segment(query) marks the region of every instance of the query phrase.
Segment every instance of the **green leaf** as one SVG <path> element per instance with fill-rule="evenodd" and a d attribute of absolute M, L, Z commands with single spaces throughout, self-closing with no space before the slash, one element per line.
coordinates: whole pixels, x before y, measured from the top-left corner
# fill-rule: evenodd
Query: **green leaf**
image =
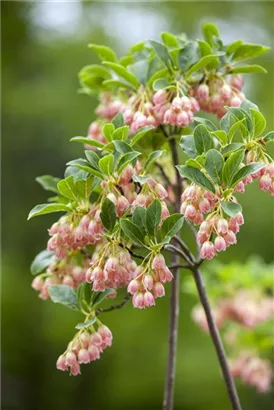
<path fill-rule="evenodd" d="M 108 61 L 113 62 L 117 61 L 117 58 L 115 53 L 113 50 L 106 46 L 97 45 L 93 44 L 89 44 L 88 47 L 95 51 L 99 58 L 103 61 Z"/>
<path fill-rule="evenodd" d="M 199 48 L 197 42 L 193 41 L 189 41 L 183 48 L 180 52 L 178 56 L 178 64 L 179 68 L 183 71 L 187 71 L 191 66 L 199 60 Z"/>
<path fill-rule="evenodd" d="M 126 236 L 134 242 L 139 244 L 144 245 L 144 236 L 140 228 L 131 221 L 127 219 L 121 219 L 120 222 L 121 227 Z"/>
<path fill-rule="evenodd" d="M 215 66 L 219 65 L 219 60 L 218 56 L 214 55 L 207 55 L 203 57 L 198 61 L 190 67 L 186 74 L 187 78 L 188 77 L 193 73 L 211 64 L 214 64 Z"/>
<path fill-rule="evenodd" d="M 141 155 L 141 153 L 136 151 L 131 151 L 133 152 L 129 152 L 123 155 L 119 161 L 119 162 L 117 166 L 117 170 L 119 173 L 130 163 L 134 162 L 134 161 L 137 157 Z"/>
<path fill-rule="evenodd" d="M 168 75 L 168 71 L 165 67 L 164 69 L 158 70 L 157 70 L 150 76 L 148 81 L 147 83 L 148 87 L 152 87 L 154 82 L 158 79 L 165 78 L 166 75 Z M 157 62 L 159 61 L 157 58 Z"/>
<path fill-rule="evenodd" d="M 170 82 L 166 79 L 168 78 L 158 78 L 160 79 L 156 79 L 153 84 L 153 89 L 156 91 L 168 88 L 170 86 Z"/>
<path fill-rule="evenodd" d="M 203 117 L 199 117 L 195 116 L 193 119 L 194 122 L 199 124 L 203 124 L 208 128 L 213 131 L 217 130 L 216 126 L 213 123 L 213 122 L 208 119 Z"/>
<path fill-rule="evenodd" d="M 139 227 L 141 231 L 143 236 L 147 235 L 146 234 L 146 208 L 139 206 L 137 206 L 134 211 L 132 216 L 132 220 L 135 225 Z"/>
<path fill-rule="evenodd" d="M 222 170 L 224 165 L 224 161 L 223 157 L 220 152 L 214 149 L 212 149 L 208 151 L 206 155 L 205 168 L 208 174 L 214 182 L 218 184 L 219 185 L 221 185 L 222 179 Z"/>
<path fill-rule="evenodd" d="M 201 56 L 204 57 L 204 56 L 212 54 L 212 47 L 206 42 L 201 40 L 197 40 L 198 43 Z"/>
<path fill-rule="evenodd" d="M 103 292 L 99 292 L 96 296 L 93 302 L 92 306 L 93 308 L 97 308 L 108 296 L 115 294 L 115 290 L 110 288 L 108 288 Z"/>
<path fill-rule="evenodd" d="M 153 48 L 158 56 L 162 61 L 168 68 L 172 66 L 173 64 L 173 62 L 169 54 L 168 50 L 166 46 L 156 41 L 150 40 L 150 43 Z"/>
<path fill-rule="evenodd" d="M 262 113 L 259 111 L 255 109 L 250 108 L 251 115 L 252 119 L 253 129 L 253 133 L 254 137 L 260 136 L 263 132 L 265 130 L 266 124 L 266 120 Z"/>
<path fill-rule="evenodd" d="M 212 132 L 212 136 L 213 135 L 219 140 L 222 145 L 226 144 L 227 142 L 227 133 L 223 130 L 219 130 Z"/>
<path fill-rule="evenodd" d="M 209 149 L 213 148 L 213 142 L 211 134 L 203 124 L 199 124 L 194 130 L 194 140 L 196 148 L 198 154 L 202 154 L 208 151 Z"/>
<path fill-rule="evenodd" d="M 78 310 L 78 306 L 77 297 L 75 292 L 70 286 L 66 285 L 53 285 L 49 287 L 48 291 L 53 302 L 55 303 L 59 303 L 73 310 Z"/>
<path fill-rule="evenodd" d="M 257 172 L 262 169 L 265 165 L 266 164 L 260 163 L 252 163 L 243 167 L 233 176 L 232 185 L 233 187 L 237 185 L 240 181 L 247 177 L 247 176 Z"/>
<path fill-rule="evenodd" d="M 150 166 L 151 166 L 154 161 L 162 156 L 165 151 L 161 150 L 157 150 L 157 151 L 152 152 L 149 156 L 144 166 L 145 171 L 147 171 Z"/>
<path fill-rule="evenodd" d="M 109 80 L 104 80 L 102 84 L 107 88 L 111 90 L 116 87 L 122 88 L 126 88 L 135 91 L 135 87 L 132 86 L 132 85 L 125 81 L 114 79 L 107 79 Z"/>
<path fill-rule="evenodd" d="M 263 138 L 266 143 L 268 143 L 274 141 L 274 131 L 271 131 Z"/>
<path fill-rule="evenodd" d="M 226 46 L 226 53 L 229 54 L 233 54 L 243 43 L 243 41 L 241 40 L 237 40 L 231 43 Z"/>
<path fill-rule="evenodd" d="M 267 73 L 267 72 L 264 67 L 263 67 L 259 65 L 247 65 L 245 66 L 240 66 L 234 67 L 229 70 L 229 73 L 240 73 L 244 74 L 253 73 Z"/>
<path fill-rule="evenodd" d="M 195 158 L 197 155 L 196 147 L 195 146 L 194 137 L 191 135 L 183 135 L 181 138 L 180 142 L 180 146 L 185 154 L 192 158 Z"/>
<path fill-rule="evenodd" d="M 99 172 L 99 162 L 100 158 L 94 151 L 90 150 L 86 150 L 85 153 L 85 155 L 89 163 L 88 165 L 91 164 L 92 168 L 97 169 Z"/>
<path fill-rule="evenodd" d="M 100 214 L 100 217 L 105 228 L 109 231 L 112 232 L 116 223 L 116 209 L 115 205 L 112 201 L 107 198 L 103 201 L 102 210 Z"/>
<path fill-rule="evenodd" d="M 100 159 L 98 164 L 101 171 L 106 175 L 112 175 L 114 168 L 114 157 L 112 154 L 108 154 Z"/>
<path fill-rule="evenodd" d="M 244 150 L 239 150 L 235 152 L 231 154 L 231 155 L 227 160 L 223 168 L 223 178 L 224 184 L 228 187 L 230 187 L 233 179 L 238 170 L 240 165 L 242 162 L 244 158 L 245 152 Z"/>
<path fill-rule="evenodd" d="M 66 165 L 78 168 L 81 170 L 93 175 L 97 176 L 98 178 L 103 179 L 104 177 L 102 173 L 93 168 L 91 168 L 89 162 L 83 159 L 78 159 L 76 160 L 70 161 L 70 162 L 66 164 Z M 87 151 L 85 152 L 90 152 L 88 151 Z"/>
<path fill-rule="evenodd" d="M 115 127 L 113 123 L 107 123 L 106 125 L 105 123 L 102 130 L 104 135 L 109 142 L 111 142 L 113 137 L 113 132 L 114 134 Z"/>
<path fill-rule="evenodd" d="M 176 166 L 182 176 L 187 178 L 193 182 L 211 192 L 215 193 L 215 189 L 213 184 L 210 181 L 201 171 L 196 168 L 191 167 L 186 165 L 182 166 Z"/>
<path fill-rule="evenodd" d="M 211 46 L 214 46 L 216 43 L 215 37 L 219 38 L 218 37 L 220 36 L 219 33 L 217 26 L 211 23 L 205 23 L 202 28 L 202 32 L 205 39 Z"/>
<path fill-rule="evenodd" d="M 47 250 L 44 250 L 38 254 L 33 261 L 30 268 L 32 275 L 37 275 L 44 272 L 48 266 L 52 264 L 56 259 L 55 253 Z"/>
<path fill-rule="evenodd" d="M 104 67 L 100 65 L 95 65 L 88 65 L 83 67 L 79 73 L 79 77 L 92 76 L 101 77 L 107 79 L 111 78 L 111 76 L 108 70 Z"/>
<path fill-rule="evenodd" d="M 73 201 L 77 199 L 77 192 L 76 190 L 73 176 L 70 176 L 58 182 L 57 186 L 60 193 L 65 197 Z"/>
<path fill-rule="evenodd" d="M 164 44 L 168 47 L 177 47 L 178 45 L 178 41 L 175 35 L 172 34 L 168 32 L 162 32 L 161 34 L 161 38 Z"/>
<path fill-rule="evenodd" d="M 134 182 L 138 183 L 142 185 L 146 183 L 150 178 L 150 176 L 140 176 L 136 174 L 134 174 L 132 178 Z"/>
<path fill-rule="evenodd" d="M 71 210 L 72 209 L 68 206 L 64 204 L 58 203 L 51 203 L 49 204 L 40 204 L 34 207 L 30 212 L 27 219 L 29 220 L 34 217 L 41 215 L 57 212 L 67 212 Z"/>
<path fill-rule="evenodd" d="M 244 44 L 239 47 L 236 50 L 232 57 L 233 61 L 243 61 L 257 57 L 269 51 L 270 49 L 271 48 L 255 44 Z"/>
<path fill-rule="evenodd" d="M 242 208 L 240 204 L 234 202 L 226 201 L 221 201 L 221 206 L 223 210 L 227 215 L 231 217 L 235 217 L 238 213 L 242 211 Z"/>
<path fill-rule="evenodd" d="M 92 191 L 94 181 L 94 177 L 92 176 L 91 176 L 86 179 L 77 180 L 75 183 L 75 187 L 77 192 L 81 199 L 89 199 L 90 195 Z"/>
<path fill-rule="evenodd" d="M 114 132 L 112 136 L 112 139 L 115 140 L 127 140 L 129 132 L 129 126 L 125 125 L 124 126 L 117 128 Z"/>
<path fill-rule="evenodd" d="M 150 131 L 155 128 L 155 127 L 151 125 L 142 128 L 133 136 L 130 142 L 130 146 L 132 147 L 133 146 Z"/>
<path fill-rule="evenodd" d="M 171 238 L 177 234 L 180 230 L 182 228 L 184 221 L 184 217 L 180 214 L 176 214 L 176 213 L 167 217 L 164 221 L 160 230 L 160 235 L 163 240 L 167 237 Z"/>
<path fill-rule="evenodd" d="M 242 131 L 242 135 L 246 135 L 247 131 L 245 123 L 245 118 L 243 118 L 243 119 L 236 122 L 232 125 L 228 133 L 228 139 L 230 142 L 233 138 L 238 129 L 240 129 Z"/>
<path fill-rule="evenodd" d="M 50 191 L 55 193 L 59 193 L 57 186 L 57 183 L 61 180 L 58 178 L 56 178 L 50 175 L 44 175 L 39 177 L 38 177 L 35 179 L 45 190 Z"/>
<path fill-rule="evenodd" d="M 159 199 L 154 199 L 154 200 L 148 208 L 147 207 L 146 214 L 146 225 L 147 231 L 149 235 L 150 236 L 154 238 L 159 227 L 161 219 L 161 215 L 162 209 L 161 203 Z"/>
<path fill-rule="evenodd" d="M 97 318 L 95 316 L 93 317 L 89 320 L 89 321 L 81 323 L 78 323 L 75 327 L 75 328 L 80 330 L 81 329 L 89 328 L 91 326 L 96 322 Z"/>
<path fill-rule="evenodd" d="M 132 152 L 132 150 L 131 146 L 127 143 L 123 141 L 118 140 L 114 140 L 113 143 L 113 145 L 118 152 L 124 154 L 130 152 Z"/>
<path fill-rule="evenodd" d="M 98 148 L 103 148 L 104 146 L 104 144 L 96 140 L 88 138 L 89 137 L 83 137 L 77 136 L 70 139 L 70 142 L 76 142 L 81 143 L 87 145 L 94 146 Z"/>
<path fill-rule="evenodd" d="M 125 67 L 119 64 L 112 62 L 106 61 L 105 60 L 103 64 L 110 68 L 113 71 L 120 77 L 121 77 L 124 79 L 133 86 L 133 87 L 138 88 L 139 84 L 137 77 L 133 74 L 128 71 Z"/>
<path fill-rule="evenodd" d="M 221 150 L 222 155 L 225 155 L 223 156 L 230 154 L 232 152 L 237 151 L 245 146 L 244 145 L 243 143 L 230 143 Z"/>
<path fill-rule="evenodd" d="M 115 129 L 117 129 L 124 126 L 124 120 L 123 113 L 119 113 L 113 118 L 112 123 L 114 125 Z"/>

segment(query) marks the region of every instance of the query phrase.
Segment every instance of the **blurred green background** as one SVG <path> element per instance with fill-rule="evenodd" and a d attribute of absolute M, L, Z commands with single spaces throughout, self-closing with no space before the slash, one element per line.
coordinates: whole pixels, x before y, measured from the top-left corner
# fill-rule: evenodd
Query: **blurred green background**
<path fill-rule="evenodd" d="M 70 144 L 68 139 L 76 135 L 85 135 L 89 124 L 94 117 L 95 100 L 77 94 L 78 83 L 77 74 L 82 66 L 94 62 L 96 58 L 86 46 L 88 42 L 110 45 L 120 54 L 130 45 L 145 38 L 159 39 L 160 31 L 185 32 L 196 39 L 203 21 L 212 21 L 218 25 L 226 42 L 241 38 L 247 41 L 273 45 L 274 29 L 274 2 L 268 2 L 107 2 L 41 2 L 1 1 L 2 15 L 2 228 L 2 269 L 3 273 L 2 316 L 2 410 L 16 409 L 20 410 L 71 409 L 86 408 L 96 410 L 121 409 L 161 409 L 167 351 L 168 297 L 158 301 L 157 307 L 141 311 L 134 310 L 129 304 L 120 311 L 105 314 L 104 321 L 112 330 L 114 335 L 113 347 L 104 352 L 101 360 L 87 366 L 82 366 L 82 375 L 75 378 L 55 370 L 55 361 L 73 335 L 79 315 L 59 305 L 41 301 L 30 287 L 31 279 L 29 265 L 36 253 L 45 248 L 47 229 L 54 220 L 55 216 L 46 216 L 26 222 L 28 211 L 37 203 L 45 203 L 46 195 L 34 180 L 36 176 L 47 174 L 61 177 L 67 161 L 80 155 L 82 149 L 76 144 Z M 230 410 L 229 405 L 213 348 L 208 337 L 195 327 L 190 318 L 190 309 L 197 301 L 182 293 L 175 398 L 175 408 L 182 410 Z M 270 195 L 257 190 L 254 183 L 240 199 L 244 208 L 246 222 L 239 235 L 239 245 L 230 248 L 221 258 L 225 263 L 233 258 L 244 261 L 251 255 L 258 254 L 267 262 L 273 261 L 273 209 Z M 246 79 L 245 91 L 249 98 L 255 100 L 268 119 L 268 130 L 274 128 L 273 88 L 274 82 L 273 52 L 258 60 L 268 69 L 268 75 L 258 74 Z M 271 409 L 271 394 L 257 394 L 254 389 L 239 386 L 243 409 Z"/>

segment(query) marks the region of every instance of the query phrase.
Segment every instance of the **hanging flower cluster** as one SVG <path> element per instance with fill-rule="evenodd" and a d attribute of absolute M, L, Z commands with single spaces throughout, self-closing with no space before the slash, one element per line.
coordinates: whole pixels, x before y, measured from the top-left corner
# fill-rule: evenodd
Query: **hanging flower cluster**
<path fill-rule="evenodd" d="M 246 185 L 258 179 L 260 189 L 274 194 L 274 163 L 267 151 L 270 142 L 274 140 L 273 132 L 265 134 L 266 120 L 255 104 L 247 100 L 243 92 L 243 74 L 250 71 L 265 71 L 260 65 L 240 66 L 241 58 L 255 57 L 267 51 L 266 47 L 238 42 L 224 45 L 215 26 L 207 23 L 203 29 L 204 41 L 193 41 L 164 32 L 161 43 L 154 41 L 140 43 L 129 50 L 125 57 L 119 58 L 111 48 L 90 44 L 91 48 L 103 63 L 86 66 L 79 73 L 82 92 L 91 95 L 97 92 L 99 104 L 95 111 L 96 117 L 90 125 L 86 137 L 75 137 L 70 140 L 84 145 L 85 151 L 83 157 L 68 162 L 63 179 L 46 175 L 36 179 L 44 188 L 54 193 L 47 203 L 38 205 L 31 210 L 29 218 L 55 212 L 65 213 L 50 227 L 47 248 L 36 257 L 31 267 L 34 278 L 32 285 L 42 299 L 50 299 L 84 315 L 84 322 L 76 325 L 78 332 L 57 361 L 57 368 L 75 375 L 80 374 L 80 365 L 98 359 L 105 348 L 112 345 L 112 332 L 97 319 L 104 311 L 119 308 L 131 298 L 133 307 L 140 309 L 155 306 L 155 300 L 164 296 L 169 282 L 174 278 L 171 271 L 182 266 L 194 272 L 204 259 L 211 259 L 237 241 L 236 236 L 244 222 L 244 212 L 238 199 L 238 193 L 244 193 Z M 217 326 L 223 329 L 228 321 L 250 331 L 268 321 L 273 314 L 273 300 L 264 293 L 254 293 L 244 288 L 221 298 L 215 303 L 214 315 Z M 256 386 L 259 391 L 269 390 L 271 375 L 268 364 L 257 352 L 240 353 L 232 355 L 237 358 L 231 363 L 233 374 L 238 375 L 248 384 Z M 182 227 L 185 219 L 194 234 L 200 251 L 195 256 L 184 241 Z M 205 330 L 209 329 L 203 312 L 198 306 L 193 313 L 195 321 Z M 123 300 L 111 306 L 103 307 L 113 299 L 119 299 L 123 289 L 126 294 Z M 181 260 L 177 263 L 171 261 L 168 253 L 174 253 Z M 216 113 L 216 121 L 212 122 L 203 113 Z M 246 369 L 240 370 L 240 362 Z"/>

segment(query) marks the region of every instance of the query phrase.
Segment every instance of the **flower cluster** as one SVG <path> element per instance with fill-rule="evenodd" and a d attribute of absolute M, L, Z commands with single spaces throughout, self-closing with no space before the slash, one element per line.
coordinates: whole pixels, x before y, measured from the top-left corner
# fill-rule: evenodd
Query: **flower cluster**
<path fill-rule="evenodd" d="M 141 206 L 146 208 L 152 203 L 155 198 L 159 198 L 161 202 L 162 211 L 161 218 L 162 220 L 166 219 L 169 215 L 169 211 L 167 205 L 165 201 L 169 195 L 163 185 L 150 178 L 144 185 L 140 193 L 136 197 L 132 204 L 133 211 L 137 206 Z"/>
<path fill-rule="evenodd" d="M 57 369 L 64 371 L 69 370 L 71 375 L 75 376 L 80 374 L 80 364 L 86 364 L 92 361 L 99 359 L 101 354 L 105 348 L 111 346 L 112 342 L 112 334 L 109 328 L 104 325 L 100 325 L 96 332 L 92 326 L 91 329 L 91 333 L 86 330 L 78 332 L 72 341 L 69 343 L 68 348 L 58 359 L 56 365 Z"/>
<path fill-rule="evenodd" d="M 125 109 L 125 105 L 122 101 L 117 98 L 114 98 L 112 92 L 107 92 L 109 93 L 104 93 L 100 94 L 100 103 L 98 107 L 96 109 L 96 115 L 97 115 L 107 120 L 112 120 L 119 112 L 123 112 Z"/>
<path fill-rule="evenodd" d="M 225 106 L 234 107 L 239 107 L 243 101 L 244 101 L 245 97 L 241 90 L 243 86 L 243 79 L 241 75 L 232 75 L 226 83 L 222 78 L 215 78 L 210 80 L 206 83 L 200 84 L 194 91 L 194 95 L 203 111 L 214 113 L 220 118 L 226 113 Z"/>
<path fill-rule="evenodd" d="M 264 191 L 269 191 L 272 196 L 274 195 L 274 164 L 273 162 L 268 164 L 257 173 L 258 174 L 253 175 L 254 179 L 257 177 L 259 178 L 259 188 Z"/>
<path fill-rule="evenodd" d="M 271 382 L 273 378 L 273 374 L 271 365 L 270 361 L 262 359 L 252 352 L 244 351 L 235 359 L 230 361 L 230 366 L 233 377 L 240 377 L 245 384 L 256 387 L 258 392 L 265 392 L 270 390 L 271 386 Z"/>
<path fill-rule="evenodd" d="M 94 244 L 101 239 L 101 237 L 103 230 L 103 226 L 100 217 L 100 211 L 96 205 L 91 207 L 90 212 L 79 218 L 78 215 L 70 215 L 62 217 L 58 222 L 54 223 L 49 230 L 49 234 L 51 237 L 48 242 L 48 250 L 55 252 L 57 258 L 62 258 L 66 257 L 68 250 L 78 250 L 90 244 Z M 75 216 L 75 220 L 71 219 Z"/>
<path fill-rule="evenodd" d="M 97 292 L 100 291 L 104 291 L 108 288 L 115 289 L 126 286 L 134 276 L 137 265 L 126 249 L 121 249 L 120 245 L 106 244 L 98 253 L 94 253 L 93 256 L 90 268 L 87 270 L 85 278 L 88 283 L 93 283 L 93 290 Z"/>
<path fill-rule="evenodd" d="M 154 108 L 154 112 L 156 113 L 159 123 L 164 124 L 174 125 L 179 127 L 188 126 L 188 124 L 192 122 L 194 113 L 200 109 L 199 105 L 196 99 L 192 97 L 183 96 L 179 98 L 179 96 L 170 98 L 170 93 L 164 90 L 160 90 L 153 95 Z"/>
<path fill-rule="evenodd" d="M 204 220 L 203 214 L 207 214 L 214 209 L 218 201 L 218 197 L 212 193 L 208 191 L 206 191 L 202 188 L 193 184 L 186 188 L 183 193 L 181 197 L 182 204 L 181 205 L 180 211 L 185 217 L 196 225 L 200 225 Z"/>
<path fill-rule="evenodd" d="M 173 279 L 173 275 L 167 266 L 163 255 L 158 254 L 145 266 L 138 266 L 134 273 L 134 279 L 131 280 L 128 286 L 128 292 L 133 295 L 132 302 L 134 307 L 141 309 L 155 305 L 155 298 L 161 297 L 165 295 L 165 291 L 163 283 L 169 282 Z"/>
<path fill-rule="evenodd" d="M 69 286 L 76 289 L 85 279 L 86 270 L 88 269 L 89 265 L 89 258 L 84 258 L 81 263 L 76 264 L 76 262 L 73 257 L 68 257 L 62 260 L 55 261 L 47 268 L 46 272 L 36 276 L 32 282 L 32 288 L 35 290 L 40 292 L 39 297 L 44 300 L 50 298 L 48 288 L 53 285 L 61 284 Z"/>

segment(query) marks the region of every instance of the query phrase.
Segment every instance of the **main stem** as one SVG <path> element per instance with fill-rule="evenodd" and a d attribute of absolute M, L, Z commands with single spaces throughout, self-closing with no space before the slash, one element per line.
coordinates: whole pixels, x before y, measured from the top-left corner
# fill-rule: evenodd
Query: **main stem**
<path fill-rule="evenodd" d="M 177 345 L 178 333 L 179 304 L 179 298 L 180 278 L 179 269 L 175 269 L 174 274 L 174 279 L 171 286 L 170 311 L 169 338 L 168 358 L 163 404 L 163 410 L 173 410 L 174 392 L 174 387 L 176 364 Z M 181 179 L 180 174 L 176 168 L 176 187 L 175 185 L 176 193 L 175 210 L 179 213 L 180 204 L 180 200 L 182 192 Z M 176 146 L 176 142 L 173 138 L 170 142 L 172 157 L 174 166 L 179 163 L 178 155 Z M 178 264 L 180 259 L 179 255 L 172 255 L 172 264 Z"/>
<path fill-rule="evenodd" d="M 213 316 L 202 277 L 201 273 L 198 268 L 193 268 L 193 274 L 201 303 L 202 303 L 206 316 L 211 338 L 214 344 L 226 386 L 233 410 L 241 410 L 241 406 L 235 385 L 234 380 L 231 374 L 227 360 L 225 351 L 216 325 Z"/>

